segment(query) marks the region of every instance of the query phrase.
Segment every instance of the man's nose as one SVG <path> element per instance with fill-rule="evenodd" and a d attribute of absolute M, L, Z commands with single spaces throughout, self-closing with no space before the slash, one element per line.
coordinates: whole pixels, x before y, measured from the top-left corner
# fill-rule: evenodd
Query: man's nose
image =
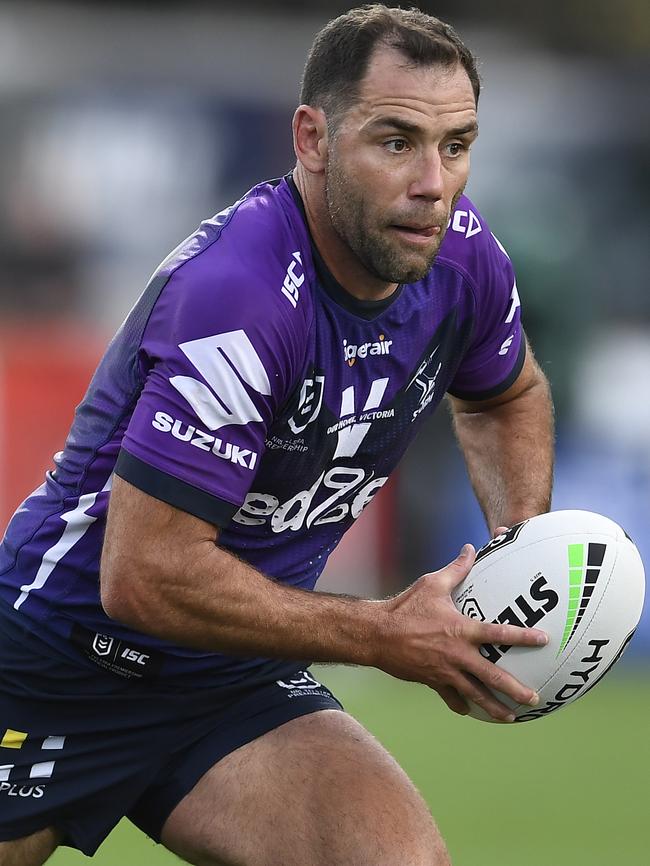
<path fill-rule="evenodd" d="M 422 197 L 437 200 L 442 198 L 444 189 L 442 161 L 437 149 L 422 155 L 416 166 L 416 173 L 409 188 L 409 195 L 413 197 Z"/>

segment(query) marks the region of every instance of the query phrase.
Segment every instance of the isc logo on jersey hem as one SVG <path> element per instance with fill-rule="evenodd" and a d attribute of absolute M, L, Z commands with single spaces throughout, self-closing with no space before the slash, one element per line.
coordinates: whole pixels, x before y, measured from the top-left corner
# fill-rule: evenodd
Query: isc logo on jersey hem
<path fill-rule="evenodd" d="M 174 418 L 166 412 L 157 411 L 151 423 L 155 430 L 165 433 L 169 433 L 179 441 L 184 442 L 234 464 L 250 470 L 255 468 L 258 458 L 258 453 L 229 443 L 214 435 L 206 433 L 198 428 Z"/>

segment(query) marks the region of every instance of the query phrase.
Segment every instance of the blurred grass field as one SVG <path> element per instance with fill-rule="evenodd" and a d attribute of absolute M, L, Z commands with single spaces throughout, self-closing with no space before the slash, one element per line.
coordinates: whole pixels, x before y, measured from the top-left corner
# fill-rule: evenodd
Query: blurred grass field
<path fill-rule="evenodd" d="M 516 726 L 491 725 L 455 716 L 447 710 L 435 694 L 420 686 L 402 683 L 374 671 L 322 667 L 316 673 L 396 757 L 426 797 L 448 843 L 455 866 L 612 866 L 637 866 L 648 861 L 648 778 L 650 770 L 650 739 L 646 731 L 650 700 L 646 668 L 620 667 L 580 702 L 545 720 Z M 92 860 L 98 866 L 170 866 L 180 861 L 123 821 Z M 54 866 L 77 866 L 90 860 L 69 849 L 60 849 L 50 861 Z"/>

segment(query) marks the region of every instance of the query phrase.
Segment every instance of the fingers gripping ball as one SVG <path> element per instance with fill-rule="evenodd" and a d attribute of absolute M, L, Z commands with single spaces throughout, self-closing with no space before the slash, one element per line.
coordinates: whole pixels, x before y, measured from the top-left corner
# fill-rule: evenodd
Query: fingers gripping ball
<path fill-rule="evenodd" d="M 536 707 L 518 705 L 500 693 L 498 698 L 512 708 L 517 723 L 542 718 L 578 699 L 597 683 L 620 657 L 632 636 L 641 616 L 645 587 L 644 568 L 637 549 L 621 527 L 608 518 L 592 512 L 572 510 L 543 514 L 511 527 L 479 550 L 472 570 L 451 595 L 460 613 L 475 619 L 543 629 L 549 636 L 549 643 L 543 648 L 531 648 L 485 645 L 480 649 L 484 656 L 539 693 L 540 701 Z M 494 721 L 478 707 L 472 704 L 470 714 L 477 719 Z"/>

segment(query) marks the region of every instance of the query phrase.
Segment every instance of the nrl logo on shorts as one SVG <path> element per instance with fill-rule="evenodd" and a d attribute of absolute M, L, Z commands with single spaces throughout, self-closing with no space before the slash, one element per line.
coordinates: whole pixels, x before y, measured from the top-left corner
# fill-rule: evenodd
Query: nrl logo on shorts
<path fill-rule="evenodd" d="M 92 647 L 95 653 L 99 656 L 108 656 L 112 650 L 114 642 L 114 638 L 112 637 L 100 634 L 96 634 L 92 643 Z"/>
<path fill-rule="evenodd" d="M 297 676 L 291 679 L 287 682 L 280 680 L 276 681 L 277 685 L 284 689 L 291 690 L 311 690 L 323 687 L 309 672 L 303 671 Z"/>

